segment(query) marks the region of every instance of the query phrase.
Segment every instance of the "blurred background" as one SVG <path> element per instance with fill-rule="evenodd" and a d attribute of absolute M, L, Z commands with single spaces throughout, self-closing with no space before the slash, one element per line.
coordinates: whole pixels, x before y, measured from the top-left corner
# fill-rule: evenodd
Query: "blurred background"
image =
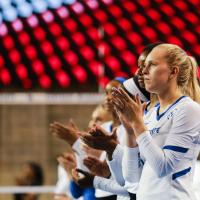
<path fill-rule="evenodd" d="M 99 103 L 103 101 L 103 89 L 110 80 L 117 76 L 130 77 L 137 71 L 137 59 L 143 47 L 148 44 L 159 41 L 177 44 L 183 48 L 200 62 L 200 0 L 189 0 L 185 1 L 179 0 L 167 1 L 161 0 L 60 0 L 0 0 L 0 186 L 13 186 L 15 177 L 19 172 L 21 164 L 30 160 L 39 163 L 44 170 L 44 184 L 50 186 L 54 186 L 57 179 L 57 167 L 56 156 L 68 149 L 66 143 L 54 138 L 49 132 L 49 124 L 55 120 L 64 123 L 72 117 L 82 129 L 86 129 L 93 109 Z M 12 200 L 12 195 L 1 192 L 0 200 Z M 51 199 L 50 195 L 44 194 L 40 199 Z"/>

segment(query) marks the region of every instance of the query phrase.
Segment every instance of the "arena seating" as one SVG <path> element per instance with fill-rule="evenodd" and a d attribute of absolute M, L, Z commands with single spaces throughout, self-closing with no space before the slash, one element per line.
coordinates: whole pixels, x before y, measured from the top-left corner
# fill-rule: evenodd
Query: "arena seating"
<path fill-rule="evenodd" d="M 59 88 L 67 89 L 74 85 L 78 86 L 84 84 L 105 85 L 112 77 L 121 76 L 129 77 L 134 74 L 137 69 L 137 59 L 143 47 L 149 43 L 160 41 L 178 44 L 186 50 L 200 62 L 200 13 L 198 8 L 200 4 L 199 0 L 192 0 L 184 1 L 176 0 L 168 2 L 163 0 L 116 0 L 56 0 L 0 0 L 0 88 L 21 88 L 25 90 L 34 89 L 38 88 L 44 91 Z"/>

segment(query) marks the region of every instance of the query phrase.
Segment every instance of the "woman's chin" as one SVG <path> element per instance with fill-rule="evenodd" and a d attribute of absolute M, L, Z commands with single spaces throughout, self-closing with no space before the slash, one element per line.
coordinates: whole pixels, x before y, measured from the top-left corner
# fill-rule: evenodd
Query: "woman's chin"
<path fill-rule="evenodd" d="M 154 93 L 154 92 L 153 88 L 149 85 L 146 84 L 145 87 L 146 91 L 148 91 L 150 93 Z"/>

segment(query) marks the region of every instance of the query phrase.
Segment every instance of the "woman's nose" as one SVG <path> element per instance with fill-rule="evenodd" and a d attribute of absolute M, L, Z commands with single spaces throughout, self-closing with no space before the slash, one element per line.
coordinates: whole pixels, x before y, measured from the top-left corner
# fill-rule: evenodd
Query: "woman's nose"
<path fill-rule="evenodd" d="M 144 66 L 143 70 L 142 71 L 143 76 L 145 74 L 147 74 L 148 70 L 148 66 Z"/>

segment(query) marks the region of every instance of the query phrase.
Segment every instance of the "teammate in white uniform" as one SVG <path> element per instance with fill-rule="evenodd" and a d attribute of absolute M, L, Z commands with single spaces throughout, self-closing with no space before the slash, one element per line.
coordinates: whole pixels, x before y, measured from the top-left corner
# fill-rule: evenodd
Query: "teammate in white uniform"
<path fill-rule="evenodd" d="M 112 160 L 107 160 L 107 162 L 111 171 L 112 175 L 115 179 L 115 180 L 106 179 L 101 177 L 95 176 L 94 181 L 93 183 L 95 188 L 99 188 L 103 190 L 107 191 L 120 195 L 124 196 L 124 198 L 129 199 L 130 199 L 129 194 L 129 192 L 133 194 L 133 196 L 137 188 L 137 184 L 129 184 L 128 187 L 124 187 L 125 181 L 122 174 L 122 163 L 123 151 L 123 147 L 125 144 L 125 130 L 123 126 L 122 125 L 117 127 L 117 134 L 119 141 L 120 145 L 117 145 L 117 147 L 114 152 L 112 156 Z M 138 82 L 138 78 L 136 75 L 135 77 L 127 80 L 123 83 L 124 89 L 126 89 L 129 94 L 130 92 L 130 95 L 134 95 L 138 93 L 140 93 L 140 98 L 144 101 L 148 101 L 146 100 L 150 97 L 146 97 L 145 95 L 150 96 L 146 94 L 146 91 L 144 91 L 139 87 Z M 96 141 L 96 142 L 100 142 L 101 139 L 96 136 L 95 135 Z M 108 128 L 104 127 L 104 131 L 107 131 L 107 135 L 109 135 L 108 131 L 109 132 Z M 102 140 L 106 142 L 106 139 Z M 105 148 L 105 144 L 104 147 L 102 148 Z M 135 199 L 134 196 L 133 199 Z"/>
<path fill-rule="evenodd" d="M 121 125 L 122 126 L 117 129 L 118 137 L 119 139 L 120 137 L 120 145 L 117 145 L 114 152 L 112 156 L 112 160 L 107 160 L 111 173 L 115 180 L 110 180 L 100 177 L 95 176 L 93 184 L 94 184 L 95 188 L 100 188 L 104 190 L 112 192 L 116 194 L 121 195 L 128 196 L 128 191 L 131 198 L 131 199 L 135 199 L 135 193 L 137 189 L 138 184 L 126 183 L 122 174 L 122 166 L 123 148 L 126 137 L 125 131 L 123 126 Z M 141 100 L 145 102 L 145 101 L 149 100 L 150 95 L 149 94 L 144 88 L 143 80 L 142 76 L 140 76 L 141 73 L 139 69 L 138 74 L 138 75 L 123 82 L 123 87 L 130 96 L 138 94 L 140 95 Z M 154 43 L 145 47 L 143 51 L 138 60 L 138 65 L 141 69 L 146 58 L 149 53 L 153 48 L 162 43 Z"/>
<path fill-rule="evenodd" d="M 200 91 L 197 79 L 196 70 L 189 57 L 180 47 L 170 44 L 161 44 L 153 49 L 145 61 L 145 67 L 143 71 L 145 82 L 145 88 L 150 92 L 158 95 L 159 104 L 148 111 L 143 120 L 143 110 L 144 106 L 137 95 L 134 101 L 121 89 L 116 89 L 114 93 L 117 107 L 121 121 L 126 125 L 130 140 L 126 147 L 124 155 L 123 167 L 124 176 L 127 182 L 134 183 L 139 182 L 139 188 L 137 194 L 137 200 L 167 200 L 171 199 L 176 200 L 184 200 L 195 199 L 194 193 L 192 189 L 193 171 L 199 150 L 200 136 L 200 125 L 199 121 L 200 113 L 200 107 L 198 103 L 200 102 Z"/>

